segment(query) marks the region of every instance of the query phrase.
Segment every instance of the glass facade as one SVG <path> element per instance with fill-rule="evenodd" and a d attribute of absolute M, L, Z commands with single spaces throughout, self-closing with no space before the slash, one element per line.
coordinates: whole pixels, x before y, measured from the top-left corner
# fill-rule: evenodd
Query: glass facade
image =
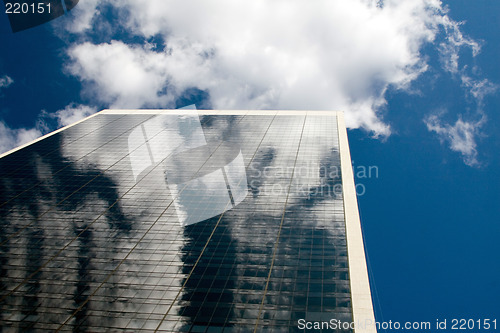
<path fill-rule="evenodd" d="M 93 332 L 115 331 L 216 332 L 274 332 L 301 331 L 297 321 L 353 321 L 341 174 L 337 118 L 334 113 L 319 114 L 270 112 L 266 114 L 246 112 L 199 114 L 185 110 L 151 114 L 147 112 L 101 113 L 0 159 L 0 326 L 3 331 L 70 331 Z"/>

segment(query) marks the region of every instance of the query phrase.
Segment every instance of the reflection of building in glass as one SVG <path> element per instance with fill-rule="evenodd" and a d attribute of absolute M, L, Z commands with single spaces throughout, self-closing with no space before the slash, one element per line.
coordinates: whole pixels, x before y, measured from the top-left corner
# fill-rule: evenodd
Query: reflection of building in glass
<path fill-rule="evenodd" d="M 331 112 L 142 110 L 138 111 L 105 111 L 16 151 L 6 154 L 0 161 L 0 326 L 7 330 L 115 331 L 220 332 L 301 331 L 317 323 L 356 322 L 355 332 L 374 332 L 373 326 L 362 326 L 374 320 L 345 127 L 341 114 Z"/>

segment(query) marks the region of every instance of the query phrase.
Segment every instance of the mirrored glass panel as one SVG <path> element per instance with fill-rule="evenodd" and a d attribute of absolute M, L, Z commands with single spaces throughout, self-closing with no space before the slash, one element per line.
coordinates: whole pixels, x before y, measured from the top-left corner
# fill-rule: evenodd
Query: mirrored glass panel
<path fill-rule="evenodd" d="M 83 332 L 126 331 L 203 332 L 300 331 L 298 321 L 352 321 L 352 315 L 336 116 L 281 113 L 258 114 L 246 113 L 202 115 L 187 110 L 180 113 L 148 114 L 137 112 L 126 114 L 100 114 L 0 159 L 0 326 L 6 331 L 79 331 Z"/>

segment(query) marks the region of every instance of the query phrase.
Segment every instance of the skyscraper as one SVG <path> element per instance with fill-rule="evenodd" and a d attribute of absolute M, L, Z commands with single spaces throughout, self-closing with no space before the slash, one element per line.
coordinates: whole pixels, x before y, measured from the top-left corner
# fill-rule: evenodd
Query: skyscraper
<path fill-rule="evenodd" d="M 373 312 L 346 131 L 341 112 L 286 111 L 106 110 L 7 154 L 0 159 L 1 176 L 0 187 L 0 326 L 5 329 L 97 332 L 111 330 L 185 332 L 309 331 L 374 332 Z"/>

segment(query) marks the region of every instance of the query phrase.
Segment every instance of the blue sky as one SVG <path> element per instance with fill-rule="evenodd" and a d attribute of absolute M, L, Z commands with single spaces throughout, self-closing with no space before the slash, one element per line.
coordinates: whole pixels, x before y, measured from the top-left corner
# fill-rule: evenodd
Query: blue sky
<path fill-rule="evenodd" d="M 118 9 L 110 0 L 86 0 L 62 17 L 48 23 L 13 35 L 4 14 L 0 15 L 0 150 L 5 151 L 104 108 L 174 108 L 197 102 L 199 108 L 244 109 L 305 109 L 345 111 L 353 160 L 356 168 L 375 166 L 379 172 L 368 177 L 358 173 L 357 181 L 365 191 L 359 198 L 377 320 L 434 322 L 438 319 L 500 319 L 497 302 L 500 295 L 499 195 L 500 171 L 500 98 L 500 2 L 486 0 L 466 1 L 407 0 L 403 1 L 318 1 L 314 5 L 301 1 L 255 1 L 251 3 L 194 1 L 188 5 L 175 0 L 123 1 Z"/>

